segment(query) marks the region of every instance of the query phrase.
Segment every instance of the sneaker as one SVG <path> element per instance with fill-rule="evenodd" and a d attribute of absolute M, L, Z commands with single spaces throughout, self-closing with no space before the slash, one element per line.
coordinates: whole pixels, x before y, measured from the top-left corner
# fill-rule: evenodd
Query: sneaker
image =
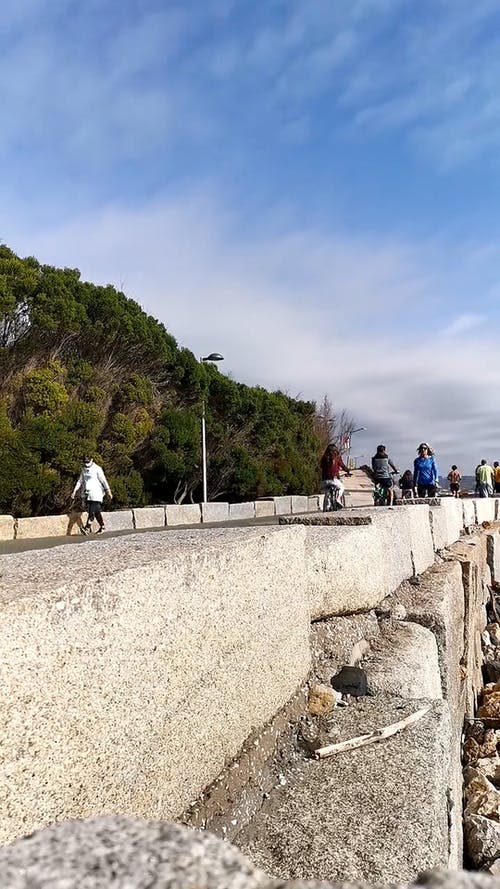
<path fill-rule="evenodd" d="M 96 533 L 99 534 L 105 532 L 106 528 L 105 530 L 104 524 L 102 527 L 101 525 Z"/>
<path fill-rule="evenodd" d="M 80 528 L 80 533 L 85 536 L 91 534 L 91 528 L 86 526 L 84 526 Z"/>

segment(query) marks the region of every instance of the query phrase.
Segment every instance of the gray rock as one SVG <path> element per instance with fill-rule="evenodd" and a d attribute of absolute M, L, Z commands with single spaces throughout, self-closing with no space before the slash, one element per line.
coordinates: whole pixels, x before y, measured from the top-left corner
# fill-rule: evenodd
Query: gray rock
<path fill-rule="evenodd" d="M 260 889 L 268 884 L 268 878 L 256 869 L 232 846 L 209 834 L 201 834 L 182 826 L 168 823 L 149 823 L 121 816 L 67 822 L 45 829 L 0 850 L 0 884 L 3 889 L 112 889 Z"/>
<path fill-rule="evenodd" d="M 371 889 L 367 883 L 335 883 L 294 881 L 290 883 L 272 881 L 263 873 L 254 869 L 234 847 L 207 833 L 198 833 L 180 825 L 154 822 L 148 823 L 123 816 L 116 816 L 61 823 L 43 830 L 0 850 L 0 884 L 3 889 Z M 436 889 L 498 889 L 499 880 L 484 874 L 445 872 L 433 872 L 421 876 L 415 885 Z M 384 889 L 411 889 L 408 884 L 392 883 Z"/>
<path fill-rule="evenodd" d="M 468 851 L 477 868 L 487 866 L 493 861 L 500 856 L 500 823 L 482 815 L 472 814 L 464 816 L 464 828 Z"/>

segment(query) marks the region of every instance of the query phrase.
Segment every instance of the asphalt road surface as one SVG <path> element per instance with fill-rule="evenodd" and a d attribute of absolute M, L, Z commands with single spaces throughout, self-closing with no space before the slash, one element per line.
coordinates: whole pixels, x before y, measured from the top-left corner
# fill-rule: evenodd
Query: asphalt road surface
<path fill-rule="evenodd" d="M 80 534 L 76 535 L 56 537 L 0 541 L 0 555 L 5 554 L 39 550 L 65 545 L 83 545 L 90 540 L 96 541 L 134 534 L 153 533 L 191 529 L 203 530 L 212 528 L 233 527 L 243 527 L 278 524 L 279 516 L 269 516 L 256 519 L 236 520 L 236 521 L 173 526 L 157 528 L 105 532 L 99 535 L 95 534 L 85 536 Z"/>

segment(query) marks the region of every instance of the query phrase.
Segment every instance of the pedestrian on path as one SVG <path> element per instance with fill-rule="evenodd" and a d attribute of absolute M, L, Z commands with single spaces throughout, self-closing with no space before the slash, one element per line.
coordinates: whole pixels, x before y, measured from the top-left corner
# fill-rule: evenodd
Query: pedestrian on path
<path fill-rule="evenodd" d="M 500 494 L 500 466 L 498 461 L 494 461 L 493 467 L 495 472 L 495 494 Z"/>
<path fill-rule="evenodd" d="M 419 498 L 432 497 L 436 497 L 436 490 L 438 482 L 438 470 L 432 449 L 427 443 L 422 442 L 417 449 L 418 455 L 414 462 L 414 484 Z"/>
<path fill-rule="evenodd" d="M 458 498 L 459 494 L 461 478 L 461 474 L 457 467 L 457 465 L 453 464 L 447 478 L 449 482 L 450 487 L 450 491 L 454 497 Z"/>
<path fill-rule="evenodd" d="M 477 469 L 478 494 L 480 498 L 490 497 L 493 496 L 493 488 L 495 480 L 495 472 L 492 466 L 489 465 L 485 459 L 482 459 Z"/>
<path fill-rule="evenodd" d="M 99 527 L 97 533 L 102 533 L 105 529 L 101 510 L 105 494 L 112 500 L 112 493 L 103 469 L 88 456 L 85 456 L 81 473 L 72 492 L 71 499 L 73 501 L 78 491 L 81 491 L 81 496 L 88 514 L 86 525 L 82 529 L 82 533 L 87 534 L 91 533 L 93 520 L 97 519 Z"/>

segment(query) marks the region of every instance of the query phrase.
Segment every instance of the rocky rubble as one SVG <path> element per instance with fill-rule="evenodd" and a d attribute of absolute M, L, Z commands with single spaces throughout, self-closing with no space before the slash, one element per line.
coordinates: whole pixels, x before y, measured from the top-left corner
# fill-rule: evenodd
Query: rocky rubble
<path fill-rule="evenodd" d="M 476 716 L 466 727 L 463 750 L 464 772 L 464 831 L 468 854 L 473 864 L 478 868 L 500 877 L 500 659 L 500 624 L 497 619 L 496 594 L 493 590 L 490 606 L 490 621 L 481 636 L 483 655 L 483 674 L 488 681 L 483 690 Z"/>

